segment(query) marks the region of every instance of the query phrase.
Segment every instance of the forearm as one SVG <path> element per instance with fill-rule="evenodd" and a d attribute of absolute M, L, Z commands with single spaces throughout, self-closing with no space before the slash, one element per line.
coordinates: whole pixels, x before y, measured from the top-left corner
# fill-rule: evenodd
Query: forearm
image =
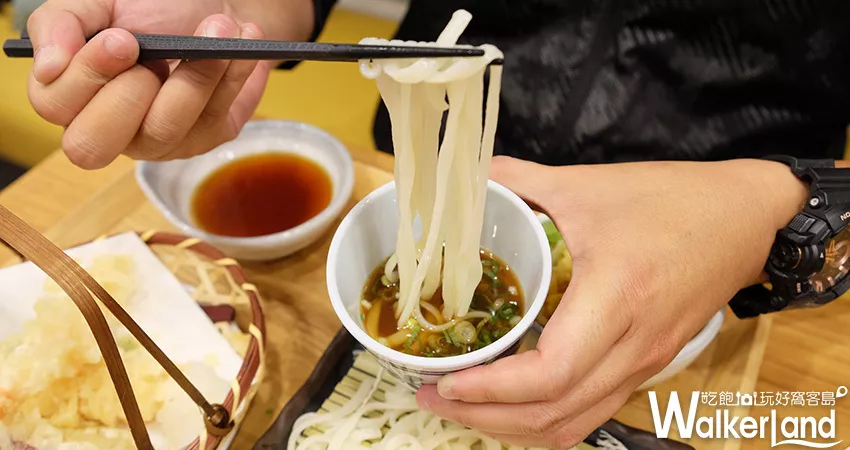
<path fill-rule="evenodd" d="M 314 31 L 314 5 L 313 0 L 233 0 L 228 3 L 228 12 L 241 21 L 254 23 L 260 26 L 267 39 L 294 41 L 307 41 Z"/>

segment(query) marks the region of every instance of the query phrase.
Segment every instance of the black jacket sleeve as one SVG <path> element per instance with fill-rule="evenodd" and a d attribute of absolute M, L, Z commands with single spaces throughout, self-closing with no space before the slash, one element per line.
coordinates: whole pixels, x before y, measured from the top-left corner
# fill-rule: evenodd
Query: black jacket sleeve
<path fill-rule="evenodd" d="M 322 31 L 326 23 L 327 18 L 336 2 L 336 0 L 313 0 L 314 8 L 314 19 L 313 32 L 309 39 L 310 42 L 314 42 Z M 287 61 L 278 66 L 278 69 L 288 70 L 293 68 L 301 61 Z"/>

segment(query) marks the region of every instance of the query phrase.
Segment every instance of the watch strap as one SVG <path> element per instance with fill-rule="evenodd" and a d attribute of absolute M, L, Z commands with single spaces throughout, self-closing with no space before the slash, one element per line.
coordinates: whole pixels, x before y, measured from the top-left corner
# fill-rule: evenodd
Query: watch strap
<path fill-rule="evenodd" d="M 831 159 L 800 159 L 786 155 L 770 155 L 763 158 L 764 159 L 783 163 L 788 165 L 794 175 L 801 178 L 804 178 L 808 176 L 808 169 L 835 169 L 835 162 Z"/>
<path fill-rule="evenodd" d="M 760 315 L 772 312 L 771 301 L 772 292 L 763 285 L 754 285 L 741 290 L 730 300 L 728 304 L 733 313 L 740 319 L 744 319 L 756 317 Z"/>
<path fill-rule="evenodd" d="M 829 210 L 831 206 L 850 203 L 850 170 L 835 167 L 835 161 L 831 159 L 799 159 L 784 155 L 773 155 L 763 158 L 787 165 L 795 176 L 810 186 L 810 197 L 802 211 L 782 230 L 777 235 L 777 239 L 786 232 L 792 235 L 804 232 L 819 220 L 834 233 L 845 226 L 842 222 L 846 219 Z M 823 304 L 830 293 L 835 298 L 835 292 L 821 294 L 816 298 L 807 299 L 789 292 L 789 283 L 797 282 L 783 277 L 774 279 L 774 274 L 766 266 L 773 285 L 772 290 L 763 285 L 755 285 L 742 289 L 730 300 L 729 305 L 735 315 L 740 318 L 747 318 L 778 311 L 791 307 L 795 308 L 811 304 Z"/>
<path fill-rule="evenodd" d="M 785 155 L 771 155 L 763 159 L 784 163 L 789 167 L 793 174 L 803 181 L 809 183 L 812 195 L 819 190 L 850 191 L 850 169 L 844 168 L 836 168 L 834 159 L 799 159 Z M 841 198 L 834 199 L 833 203 L 844 203 L 850 201 L 850 196 L 847 199 Z"/>

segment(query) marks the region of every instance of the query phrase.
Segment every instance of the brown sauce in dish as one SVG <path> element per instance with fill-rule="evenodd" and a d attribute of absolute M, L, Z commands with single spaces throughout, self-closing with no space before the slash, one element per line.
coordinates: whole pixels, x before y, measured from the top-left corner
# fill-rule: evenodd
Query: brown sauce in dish
<path fill-rule="evenodd" d="M 317 215 L 330 204 L 333 191 L 332 181 L 324 169 L 312 160 L 294 154 L 268 153 L 239 158 L 216 170 L 200 183 L 191 200 L 191 215 L 196 225 L 207 232 L 223 236 L 238 237 L 255 237 L 285 231 L 302 224 Z"/>
<path fill-rule="evenodd" d="M 524 295 L 519 281 L 513 270 L 502 260 L 485 248 L 479 251 L 483 272 L 482 277 L 473 296 L 470 306 L 470 312 L 486 312 L 489 318 L 458 319 L 465 323 L 465 333 L 453 327 L 441 332 L 428 331 L 416 325 L 399 329 L 396 314 L 396 308 L 399 285 L 390 281 L 384 275 L 385 260 L 374 269 L 364 287 L 360 308 L 361 318 L 368 334 L 382 343 L 395 350 L 416 356 L 435 357 L 460 355 L 482 348 L 498 340 L 514 327 L 523 314 Z M 435 316 L 431 309 L 440 313 L 443 305 L 441 285 L 430 299 L 421 301 L 434 308 L 422 307 L 423 318 L 436 325 L 445 324 L 445 318 Z"/>

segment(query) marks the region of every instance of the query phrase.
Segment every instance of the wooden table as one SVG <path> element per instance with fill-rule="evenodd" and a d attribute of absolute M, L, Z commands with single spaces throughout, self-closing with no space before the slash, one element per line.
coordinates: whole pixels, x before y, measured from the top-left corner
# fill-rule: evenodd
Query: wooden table
<path fill-rule="evenodd" d="M 694 390 L 726 386 L 730 372 L 736 375 L 735 385 L 754 391 L 833 391 L 841 384 L 850 385 L 850 354 L 845 330 L 850 330 L 850 302 L 842 300 L 820 309 L 788 312 L 755 321 L 740 322 L 727 315 L 727 323 L 736 328 L 714 345 L 687 371 L 659 389 L 661 397 L 675 385 L 682 395 Z M 234 448 L 246 448 L 264 432 L 285 402 L 306 379 L 313 365 L 340 325 L 332 311 L 324 289 L 324 267 L 327 242 L 322 242 L 285 260 L 269 264 L 245 264 L 249 276 L 261 291 L 267 316 L 270 368 L 278 367 L 283 375 L 262 388 L 238 436 Z M 72 166 L 58 151 L 0 194 L 0 202 L 61 246 L 71 246 L 108 233 L 155 228 L 165 230 L 172 228 L 146 200 L 136 184 L 131 160 L 121 159 L 101 171 L 87 172 Z M 391 178 L 392 157 L 371 150 L 350 149 L 356 162 L 354 198 L 359 198 Z M 616 417 L 622 421 L 649 430 L 653 429 L 646 393 L 636 393 Z M 837 439 L 850 439 L 850 398 L 837 403 Z M 764 441 L 699 443 L 696 448 L 768 448 Z M 10 264 L 16 261 L 12 253 L 0 247 L 0 259 Z M 805 415 L 820 417 L 826 408 L 805 408 Z M 802 411 L 780 407 L 778 414 L 785 417 Z M 751 415 L 768 414 L 765 408 L 753 408 Z M 743 346 L 749 350 L 735 351 Z"/>

